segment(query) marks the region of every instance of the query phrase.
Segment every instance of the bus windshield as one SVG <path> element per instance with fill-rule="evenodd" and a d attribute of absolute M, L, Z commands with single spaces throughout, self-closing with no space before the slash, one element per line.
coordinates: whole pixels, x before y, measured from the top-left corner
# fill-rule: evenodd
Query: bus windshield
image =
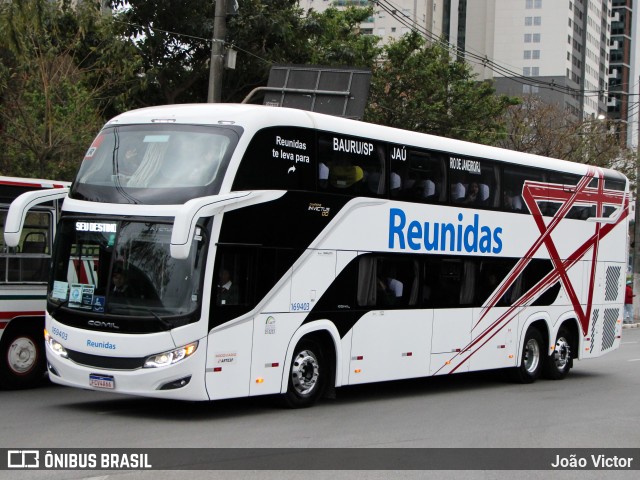
<path fill-rule="evenodd" d="M 238 129 L 207 126 L 152 124 L 107 127 L 100 132 L 87 151 L 70 194 L 71 198 L 112 203 L 173 204 L 183 203 L 193 197 L 217 194 L 229 160 L 239 137 Z"/>
<path fill-rule="evenodd" d="M 67 313 L 102 314 L 137 317 L 186 317 L 197 311 L 201 301 L 201 278 L 205 239 L 202 227 L 197 227 L 189 257 L 183 260 L 173 259 L 169 253 L 172 224 L 101 220 L 95 219 L 76 219 L 61 220 L 54 257 L 52 277 L 48 300 L 53 308 L 64 306 Z"/>

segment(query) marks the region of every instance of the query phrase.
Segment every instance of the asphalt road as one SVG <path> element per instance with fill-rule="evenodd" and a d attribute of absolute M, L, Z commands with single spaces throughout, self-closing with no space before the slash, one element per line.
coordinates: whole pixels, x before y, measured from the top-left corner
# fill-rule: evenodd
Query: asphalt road
<path fill-rule="evenodd" d="M 499 371 L 341 388 L 335 400 L 325 400 L 311 409 L 295 410 L 281 409 L 271 398 L 256 398 L 204 403 L 194 403 L 127 397 L 104 392 L 82 391 L 44 383 L 39 389 L 0 393 L 2 404 L 1 448 L 130 448 L 187 447 L 290 448 L 323 447 L 433 448 L 470 447 L 511 448 L 517 447 L 556 448 L 640 448 L 640 329 L 624 329 L 621 349 L 601 358 L 576 362 L 570 375 L 563 381 L 540 380 L 530 385 L 509 384 Z M 0 471 L 1 478 L 170 478 L 178 472 L 32 472 L 26 477 L 23 472 Z M 321 475 L 290 472 L 227 472 L 219 478 L 307 478 Z M 514 478 L 510 472 L 445 472 L 437 478 Z M 388 472 L 324 472 L 328 478 L 388 478 Z M 561 478 L 602 478 L 602 472 L 554 472 Z M 395 478 L 425 478 L 424 472 L 398 472 Z M 608 472 L 609 478 L 635 478 L 634 472 Z M 189 478 L 212 478 L 205 472 L 189 472 Z M 533 472 L 522 472 L 517 478 L 538 478 Z"/>

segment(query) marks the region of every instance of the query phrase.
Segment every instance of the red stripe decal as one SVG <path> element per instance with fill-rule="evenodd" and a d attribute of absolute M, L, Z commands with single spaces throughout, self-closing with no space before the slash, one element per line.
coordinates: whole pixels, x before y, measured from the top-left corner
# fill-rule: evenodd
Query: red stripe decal
<path fill-rule="evenodd" d="M 18 311 L 16 312 L 0 312 L 0 320 L 9 320 L 13 319 L 17 317 L 32 316 L 44 316 L 45 311 Z"/>
<path fill-rule="evenodd" d="M 600 241 L 616 227 L 626 219 L 629 213 L 629 201 L 627 195 L 623 192 L 604 189 L 604 179 L 602 170 L 591 167 L 586 176 L 581 179 L 576 186 L 565 186 L 526 181 L 523 186 L 522 196 L 540 233 L 540 235 L 523 257 L 514 267 L 503 283 L 482 308 L 480 317 L 471 330 L 476 328 L 514 283 L 536 252 L 544 245 L 548 252 L 554 269 L 522 296 L 502 315 L 483 330 L 463 349 L 438 369 L 435 375 L 449 365 L 453 367 L 448 373 L 452 373 L 457 370 L 516 317 L 518 308 L 526 306 L 559 280 L 571 302 L 582 327 L 583 335 L 587 335 L 589 320 L 591 316 L 595 282 L 595 277 Z M 582 205 L 589 204 L 596 207 L 596 217 L 602 217 L 605 204 L 624 209 L 615 223 L 603 224 L 595 221 L 594 234 L 563 261 L 553 240 L 551 234 L 576 203 Z M 569 278 L 568 271 L 590 251 L 592 249 L 586 307 L 583 309 L 574 287 Z M 537 202 L 541 200 L 562 202 L 562 205 L 547 226 Z M 598 181 L 597 188 L 587 186 L 597 175 Z M 451 365 L 456 360 L 455 366 Z"/>

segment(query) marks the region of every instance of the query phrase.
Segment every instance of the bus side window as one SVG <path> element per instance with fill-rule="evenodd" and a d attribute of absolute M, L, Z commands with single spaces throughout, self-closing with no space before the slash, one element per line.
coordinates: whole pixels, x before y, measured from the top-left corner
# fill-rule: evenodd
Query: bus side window
<path fill-rule="evenodd" d="M 481 306 L 490 299 L 515 265 L 517 260 L 515 259 L 482 259 L 480 263 L 478 278 L 478 283 L 476 305 Z M 497 301 L 497 306 L 503 306 L 510 305 L 513 297 L 513 287 Z"/>
<path fill-rule="evenodd" d="M 509 166 L 504 168 L 503 182 L 504 186 L 503 191 L 503 201 L 502 206 L 505 210 L 517 213 L 529 213 L 522 196 L 524 184 L 527 180 L 540 182 L 544 182 L 544 175 L 542 171 L 528 168 L 518 168 Z"/>
<path fill-rule="evenodd" d="M 385 149 L 383 144 L 374 144 L 369 140 L 365 140 L 344 138 L 335 134 L 324 134 L 318 136 L 318 146 L 319 158 L 317 172 L 318 186 L 319 190 L 352 195 L 360 195 L 377 197 L 385 195 L 387 190 L 387 183 L 385 173 Z"/>
<path fill-rule="evenodd" d="M 21 282 L 46 282 L 48 275 L 48 271 L 47 267 L 50 259 L 50 250 L 51 228 L 52 223 L 51 216 L 51 212 L 35 211 L 29 211 L 25 219 L 25 223 L 22 237 L 13 258 L 8 258 L 8 281 Z"/>
<path fill-rule="evenodd" d="M 444 308 L 452 308 L 458 306 L 460 297 L 461 289 L 462 261 L 455 259 L 443 259 L 439 270 L 437 290 L 435 291 L 437 306 Z"/>
<path fill-rule="evenodd" d="M 359 306 L 365 306 L 383 308 L 403 308 L 417 305 L 419 296 L 419 284 L 418 265 L 415 260 L 400 256 L 390 255 L 382 257 L 364 256 L 360 259 L 358 275 L 357 300 Z"/>
<path fill-rule="evenodd" d="M 444 185 L 444 164 L 442 155 L 434 152 L 419 152 L 391 146 L 391 196 L 400 200 L 428 202 L 442 202 L 446 197 L 446 189 Z"/>

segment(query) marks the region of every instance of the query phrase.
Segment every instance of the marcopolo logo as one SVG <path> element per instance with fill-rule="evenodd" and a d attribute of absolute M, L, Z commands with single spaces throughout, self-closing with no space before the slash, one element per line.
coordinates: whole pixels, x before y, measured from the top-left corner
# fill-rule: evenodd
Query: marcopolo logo
<path fill-rule="evenodd" d="M 408 220 L 404 211 L 397 208 L 390 208 L 388 245 L 390 249 L 398 248 L 404 251 L 407 247 L 412 250 L 461 252 L 474 253 L 492 253 L 496 254 L 502 251 L 503 245 L 501 236 L 503 232 L 501 227 L 494 228 L 484 225 L 480 225 L 480 214 L 474 214 L 471 221 L 465 221 L 463 214 L 459 213 L 457 217 L 458 223 L 421 222 L 417 220 Z"/>

